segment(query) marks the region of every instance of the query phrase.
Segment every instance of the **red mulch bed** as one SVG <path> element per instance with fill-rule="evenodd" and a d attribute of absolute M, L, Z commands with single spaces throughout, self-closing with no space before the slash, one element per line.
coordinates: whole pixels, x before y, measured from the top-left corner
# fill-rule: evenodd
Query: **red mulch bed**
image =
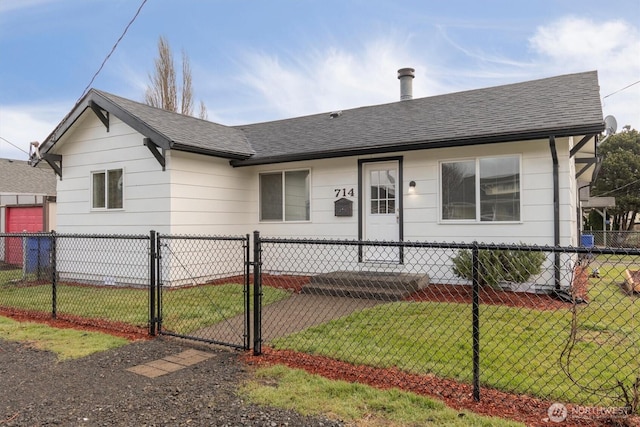
<path fill-rule="evenodd" d="M 498 290 L 488 287 L 481 287 L 479 291 L 479 299 L 481 305 L 497 305 L 526 308 L 540 310 L 554 310 L 566 308 L 570 308 L 571 304 L 555 299 L 548 295 Z M 415 301 L 430 301 L 439 302 L 472 303 L 472 286 L 455 285 L 429 284 L 427 287 L 409 296 L 406 300 Z"/>
<path fill-rule="evenodd" d="M 524 395 L 512 394 L 489 388 L 481 388 L 479 403 L 474 401 L 472 385 L 428 375 L 409 374 L 394 368 L 383 369 L 366 366 L 358 366 L 321 356 L 317 356 L 286 350 L 276 350 L 263 347 L 263 355 L 253 356 L 248 353 L 245 357 L 247 363 L 257 365 L 283 364 L 289 367 L 299 369 L 331 379 L 365 384 L 381 389 L 395 388 L 435 398 L 444 402 L 449 406 L 457 410 L 467 410 L 483 415 L 500 417 L 522 422 L 530 427 L 555 425 L 547 419 L 547 411 L 553 402 Z M 604 418 L 587 417 L 581 418 L 571 415 L 572 405 L 566 405 L 570 414 L 567 420 L 557 425 L 566 426 L 640 426 L 640 418 L 635 416 L 630 417 Z"/>

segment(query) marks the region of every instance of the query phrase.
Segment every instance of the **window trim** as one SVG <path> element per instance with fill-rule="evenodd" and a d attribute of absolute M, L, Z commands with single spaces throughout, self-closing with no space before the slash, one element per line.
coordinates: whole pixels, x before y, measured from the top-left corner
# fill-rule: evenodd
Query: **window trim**
<path fill-rule="evenodd" d="M 481 224 L 492 225 L 519 224 L 523 223 L 523 184 L 522 179 L 523 175 L 522 168 L 522 153 L 515 153 L 513 154 L 506 154 L 469 157 L 440 160 L 438 164 L 438 189 L 439 193 L 438 198 L 439 202 L 438 211 L 439 224 Z M 481 215 L 480 182 L 480 161 L 484 159 L 499 159 L 502 158 L 518 158 L 519 192 L 519 219 L 506 221 L 481 221 Z M 447 219 L 443 218 L 444 197 L 442 174 L 442 165 L 448 163 L 468 162 L 469 161 L 475 161 L 475 193 L 476 197 L 475 208 L 475 219 Z"/>
<path fill-rule="evenodd" d="M 99 212 L 123 211 L 125 208 L 125 167 L 113 167 L 111 168 L 98 169 L 90 171 L 90 190 L 89 199 L 90 211 Z M 117 208 L 109 208 L 108 205 L 108 178 L 109 172 L 117 171 L 121 171 L 122 186 L 121 207 Z M 104 174 L 105 178 L 105 191 L 104 195 L 105 205 L 104 207 L 94 207 L 94 176 L 97 174 Z"/>
<path fill-rule="evenodd" d="M 310 223 L 312 216 L 312 172 L 311 168 L 297 168 L 293 169 L 266 170 L 258 173 L 258 221 L 261 223 Z M 308 172 L 308 182 L 309 180 L 308 191 L 309 219 L 299 220 L 286 220 L 286 173 L 296 172 L 300 172 L 304 171 Z M 282 178 L 281 190 L 282 198 L 282 214 L 281 219 L 262 219 L 262 202 L 261 179 L 262 175 L 270 175 L 277 174 L 280 173 Z"/>

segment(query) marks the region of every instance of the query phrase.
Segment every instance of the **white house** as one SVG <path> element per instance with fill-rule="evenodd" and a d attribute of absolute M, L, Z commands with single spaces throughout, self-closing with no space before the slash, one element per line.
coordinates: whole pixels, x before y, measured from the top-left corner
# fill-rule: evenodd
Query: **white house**
<path fill-rule="evenodd" d="M 61 233 L 147 233 L 151 228 L 166 234 L 245 234 L 259 229 L 264 236 L 404 241 L 409 240 L 577 245 L 579 236 L 579 188 L 592 181 L 597 164 L 597 140 L 604 127 L 597 75 L 595 71 L 411 100 L 412 68 L 398 71 L 402 93 L 398 102 L 240 126 L 226 126 L 166 111 L 92 89 L 40 146 L 40 156 L 57 171 L 57 231 Z"/>

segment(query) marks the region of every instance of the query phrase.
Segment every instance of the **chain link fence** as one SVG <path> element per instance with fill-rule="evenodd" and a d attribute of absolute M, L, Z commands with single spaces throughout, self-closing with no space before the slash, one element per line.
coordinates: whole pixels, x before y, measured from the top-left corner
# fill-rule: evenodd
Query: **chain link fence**
<path fill-rule="evenodd" d="M 354 364 L 383 368 L 395 368 L 418 375 L 431 375 L 512 393 L 583 405 L 637 407 L 640 367 L 640 302 L 636 294 L 640 291 L 640 251 L 636 249 L 565 248 L 465 244 L 388 243 L 270 239 L 260 239 L 262 289 L 275 288 L 288 290 L 289 298 L 263 306 L 261 336 L 255 347 L 308 353 Z"/>
<path fill-rule="evenodd" d="M 584 246 L 612 247 L 621 248 L 640 248 L 640 231 L 601 230 L 592 230 L 590 231 L 584 231 L 582 235 L 582 242 L 587 244 Z"/>
<path fill-rule="evenodd" d="M 156 315 L 160 322 L 158 329 L 160 333 L 225 345 L 242 349 L 249 349 L 250 300 L 249 277 L 249 236 L 241 237 L 163 236 L 158 237 L 159 283 L 158 306 Z"/>
<path fill-rule="evenodd" d="M 359 365 L 396 369 L 412 374 L 437 377 L 482 387 L 569 403 L 631 408 L 636 412 L 640 395 L 640 300 L 640 250 L 636 248 L 555 247 L 403 242 L 399 243 L 261 238 L 257 233 L 251 246 L 248 237 L 159 236 L 152 232 L 148 235 L 124 236 L 62 235 L 51 233 L 25 234 L 0 234 L 0 311 L 44 318 L 56 318 L 86 325 L 173 335 L 245 349 L 253 343 L 254 351 L 295 351 Z M 249 285 L 253 266 L 254 286 Z"/>
<path fill-rule="evenodd" d="M 149 311 L 149 236 L 81 235 L 61 235 L 53 233 L 0 234 L 0 310 L 36 318 L 52 318 L 82 325 L 135 333 L 144 333 L 148 327 Z"/>

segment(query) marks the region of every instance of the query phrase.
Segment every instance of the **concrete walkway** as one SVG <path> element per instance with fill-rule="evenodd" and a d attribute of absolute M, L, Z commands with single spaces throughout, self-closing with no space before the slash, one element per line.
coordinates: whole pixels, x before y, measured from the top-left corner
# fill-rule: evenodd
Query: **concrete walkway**
<path fill-rule="evenodd" d="M 292 294 L 290 297 L 263 307 L 262 314 L 262 337 L 263 343 L 267 343 L 271 340 L 335 319 L 346 316 L 354 312 L 381 304 L 384 301 L 330 296 L 299 294 Z M 198 338 L 222 342 L 243 343 L 243 333 L 244 315 L 240 315 L 200 330 L 190 335 Z M 251 343 L 253 346 L 253 313 L 251 313 Z"/>

